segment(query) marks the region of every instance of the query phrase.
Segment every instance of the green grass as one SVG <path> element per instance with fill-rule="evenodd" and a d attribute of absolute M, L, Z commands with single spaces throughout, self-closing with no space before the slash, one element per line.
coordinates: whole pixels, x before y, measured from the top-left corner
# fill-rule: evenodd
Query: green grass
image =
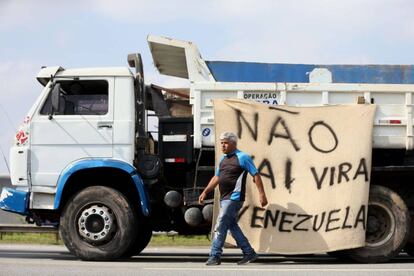
<path fill-rule="evenodd" d="M 58 245 L 63 245 L 62 239 L 57 239 L 56 234 L 50 233 L 3 233 L 0 237 L 0 244 L 12 243 L 13 244 L 35 244 Z M 177 235 L 173 236 L 161 235 L 154 235 L 151 240 L 148 246 L 152 247 L 165 246 L 210 246 L 210 241 L 207 235 L 191 235 L 181 236 Z"/>
<path fill-rule="evenodd" d="M 61 239 L 58 239 L 57 234 L 51 233 L 2 233 L 0 236 L 0 243 L 27 244 L 37 244 L 58 245 L 62 245 L 63 243 Z"/>
<path fill-rule="evenodd" d="M 207 235 L 188 235 L 182 236 L 184 235 L 178 236 L 180 235 L 172 236 L 163 235 L 159 235 L 157 236 L 153 236 L 150 242 L 149 246 L 204 246 L 210 246 L 211 242 L 208 237 Z"/>

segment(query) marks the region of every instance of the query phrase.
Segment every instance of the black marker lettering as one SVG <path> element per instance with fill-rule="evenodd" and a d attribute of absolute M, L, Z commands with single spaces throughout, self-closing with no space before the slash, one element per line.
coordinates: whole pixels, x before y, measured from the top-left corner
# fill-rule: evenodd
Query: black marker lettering
<path fill-rule="evenodd" d="M 285 122 L 282 117 L 277 117 L 277 118 L 272 126 L 269 137 L 268 141 L 268 145 L 270 145 L 272 142 L 274 137 L 279 138 L 288 139 L 291 143 L 295 150 L 295 151 L 299 151 L 301 149 L 300 148 L 295 142 L 292 136 L 291 135 L 289 130 Z M 284 133 L 280 133 L 276 132 L 279 122 L 282 126 L 284 131 Z"/>
<path fill-rule="evenodd" d="M 338 213 L 340 210 L 341 209 L 337 209 L 330 211 L 328 215 L 326 227 L 325 231 L 327 232 L 339 229 L 341 228 L 339 226 L 331 228 L 330 229 L 330 224 L 333 222 L 339 221 L 341 219 L 337 218 L 331 218 L 332 214 Z"/>
<path fill-rule="evenodd" d="M 300 231 L 307 231 L 310 229 L 306 228 L 299 228 L 299 226 L 308 220 L 310 220 L 312 217 L 312 215 L 304 214 L 298 214 L 297 217 L 299 218 L 303 218 L 303 219 L 299 221 L 299 222 L 294 225 L 293 230 Z"/>
<path fill-rule="evenodd" d="M 295 179 L 291 177 L 292 166 L 292 162 L 289 158 L 286 162 L 285 173 L 285 186 L 289 191 L 290 194 L 291 192 L 291 185 L 294 181 Z"/>
<path fill-rule="evenodd" d="M 274 110 L 285 112 L 290 114 L 297 115 L 300 113 L 298 112 L 286 110 L 278 107 L 271 107 L 273 106 L 269 107 L 269 109 Z M 276 98 L 276 95 L 273 97 Z"/>
<path fill-rule="evenodd" d="M 317 187 L 318 190 L 320 190 L 324 179 L 328 170 L 328 167 L 326 167 L 323 169 L 322 176 L 320 177 L 318 177 L 318 175 L 316 171 L 315 167 L 311 167 L 311 171 L 314 177 Z"/>
<path fill-rule="evenodd" d="M 254 127 L 251 126 L 248 121 L 243 115 L 243 114 L 240 110 L 236 109 L 234 109 L 236 113 L 237 118 L 237 122 L 238 136 L 240 139 L 242 136 L 243 129 L 242 124 L 242 122 L 246 125 L 249 132 L 254 140 L 255 141 L 257 141 L 258 133 L 258 127 L 259 115 L 256 111 L 254 114 Z"/>
<path fill-rule="evenodd" d="M 353 178 L 354 181 L 359 175 L 364 175 L 366 183 L 369 179 L 368 172 L 366 163 L 365 158 L 362 158 L 360 161 L 358 168 Z"/>
<path fill-rule="evenodd" d="M 334 184 L 335 172 L 336 167 L 335 169 L 335 167 L 331 167 L 330 172 L 330 181 L 329 185 L 331 186 Z"/>
<path fill-rule="evenodd" d="M 268 228 L 267 227 L 269 223 L 269 218 L 271 222 L 273 227 L 275 227 L 277 222 L 277 221 L 280 211 L 278 210 L 277 209 L 273 217 L 271 210 L 266 210 L 265 215 L 264 224 L 264 228 Z"/>
<path fill-rule="evenodd" d="M 339 171 L 338 176 L 338 184 L 342 182 L 342 178 L 343 176 L 346 180 L 347 183 L 349 181 L 349 177 L 348 177 L 347 173 L 351 170 L 352 166 L 350 163 L 346 162 L 345 162 L 341 164 L 340 163 L 338 170 Z"/>
<path fill-rule="evenodd" d="M 323 153 L 328 153 L 334 151 L 338 145 L 338 139 L 335 132 L 333 130 L 329 125 L 322 121 L 317 121 L 319 122 L 315 122 L 309 130 L 308 133 L 309 141 L 312 147 L 316 150 Z M 322 126 L 328 129 L 332 136 L 335 142 L 334 146 L 330 149 L 322 149 L 316 146 L 314 142 L 314 140 L 312 136 L 313 131 L 316 126 Z"/>
<path fill-rule="evenodd" d="M 317 232 L 322 226 L 324 222 L 325 217 L 325 213 L 327 212 L 323 212 L 321 215 L 321 218 L 320 223 L 318 227 L 316 227 L 318 219 L 318 216 L 320 215 L 315 215 L 314 217 L 313 230 Z"/>
<path fill-rule="evenodd" d="M 366 213 L 365 207 L 366 209 L 365 205 L 362 205 L 359 211 L 358 212 L 356 220 L 354 226 L 354 228 L 357 228 L 358 224 L 361 222 L 363 226 L 364 231 L 365 229 Z"/>
<path fill-rule="evenodd" d="M 264 218 L 263 217 L 258 215 L 259 210 L 260 211 L 262 211 L 266 210 L 260 207 L 254 207 L 253 210 L 253 214 L 251 220 L 251 227 L 254 228 L 262 228 L 264 227 L 260 224 L 257 224 L 256 222 L 257 220 L 262 221 L 263 221 Z"/>
<path fill-rule="evenodd" d="M 295 215 L 294 213 L 282 212 L 281 220 L 279 226 L 279 231 L 282 232 L 292 232 L 290 231 L 292 230 L 283 228 L 284 224 L 290 224 L 293 222 L 290 220 L 286 219 L 287 216 L 291 216 L 291 217 Z"/>
<path fill-rule="evenodd" d="M 262 176 L 270 179 L 272 187 L 272 189 L 276 189 L 276 183 L 275 179 L 271 165 L 270 161 L 267 159 L 263 159 L 258 168 L 259 174 Z M 264 173 L 263 170 L 266 166 L 267 172 L 268 173 Z"/>
<path fill-rule="evenodd" d="M 238 220 L 240 220 L 240 219 L 245 213 L 248 209 L 249 207 L 249 205 L 245 206 L 244 205 L 240 211 L 239 210 L 238 216 Z"/>
<path fill-rule="evenodd" d="M 346 212 L 344 221 L 342 227 L 342 229 L 351 228 L 352 228 L 352 225 L 348 225 L 346 224 L 348 219 L 350 207 L 349 205 L 347 208 L 346 206 Z"/>

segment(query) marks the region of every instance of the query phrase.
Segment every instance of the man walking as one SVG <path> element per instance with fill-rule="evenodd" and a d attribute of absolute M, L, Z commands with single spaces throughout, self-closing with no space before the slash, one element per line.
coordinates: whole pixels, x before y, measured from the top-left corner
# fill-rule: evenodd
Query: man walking
<path fill-rule="evenodd" d="M 213 240 L 209 259 L 207 260 L 206 265 L 221 265 L 221 256 L 228 229 L 230 231 L 238 246 L 242 250 L 244 257 L 238 264 L 247 264 L 256 260 L 258 256 L 241 230 L 237 223 L 238 217 L 238 213 L 242 206 L 245 198 L 245 188 L 247 173 L 251 174 L 258 189 L 260 203 L 263 208 L 268 203 L 261 178 L 250 156 L 243 152 L 237 149 L 237 136 L 233 133 L 229 132 L 225 132 L 220 135 L 221 150 L 224 154 L 221 159 L 217 171 L 199 197 L 199 202 L 202 203 L 209 192 L 219 185 L 220 195 L 220 210 L 216 225 L 214 238 Z"/>

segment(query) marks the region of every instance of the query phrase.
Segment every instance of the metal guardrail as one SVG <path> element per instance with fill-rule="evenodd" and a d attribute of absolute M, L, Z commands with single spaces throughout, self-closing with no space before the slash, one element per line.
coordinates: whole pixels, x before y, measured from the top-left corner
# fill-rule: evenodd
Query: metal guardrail
<path fill-rule="evenodd" d="M 56 233 L 58 230 L 58 228 L 51 226 L 38 226 L 27 224 L 28 225 L 20 224 L 0 224 L 0 233 L 51 233 Z"/>
<path fill-rule="evenodd" d="M 0 240 L 3 239 L 3 235 L 7 233 L 50 233 L 55 234 L 56 238 L 56 241 L 60 240 L 59 239 L 59 234 L 58 229 L 57 227 L 49 226 L 38 226 L 27 224 L 28 225 L 22 224 L 0 224 Z"/>

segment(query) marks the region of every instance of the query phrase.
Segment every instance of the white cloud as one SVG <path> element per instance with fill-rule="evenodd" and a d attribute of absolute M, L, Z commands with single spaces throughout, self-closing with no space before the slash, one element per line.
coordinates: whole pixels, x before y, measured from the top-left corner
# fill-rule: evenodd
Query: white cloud
<path fill-rule="evenodd" d="M 256 9 L 251 5 L 246 6 L 242 11 L 251 10 L 251 17 L 247 17 L 244 21 L 230 22 L 239 26 L 229 36 L 225 43 L 217 50 L 218 59 L 245 60 L 254 61 L 271 62 L 314 63 L 363 63 L 367 62 L 380 63 L 414 63 L 414 56 L 400 55 L 397 50 L 407 44 L 414 46 L 414 38 L 412 34 L 413 18 L 410 13 L 412 2 L 408 1 L 364 1 L 275 1 Z M 224 10 L 231 10 L 231 4 L 226 8 L 224 3 Z M 395 45 L 391 49 L 390 44 Z"/>
<path fill-rule="evenodd" d="M 21 0 L 17 1 L 11 0 L 2 0 L 0 3 L 0 30 L 9 30 L 16 27 L 23 27 L 30 30 L 37 31 L 36 26 L 48 22 L 51 24 L 56 24 L 67 8 L 68 9 L 72 9 L 78 5 L 75 2 L 79 0 L 67 1 L 60 1 L 56 4 L 58 2 L 51 0 L 43 0 L 39 1 Z"/>

